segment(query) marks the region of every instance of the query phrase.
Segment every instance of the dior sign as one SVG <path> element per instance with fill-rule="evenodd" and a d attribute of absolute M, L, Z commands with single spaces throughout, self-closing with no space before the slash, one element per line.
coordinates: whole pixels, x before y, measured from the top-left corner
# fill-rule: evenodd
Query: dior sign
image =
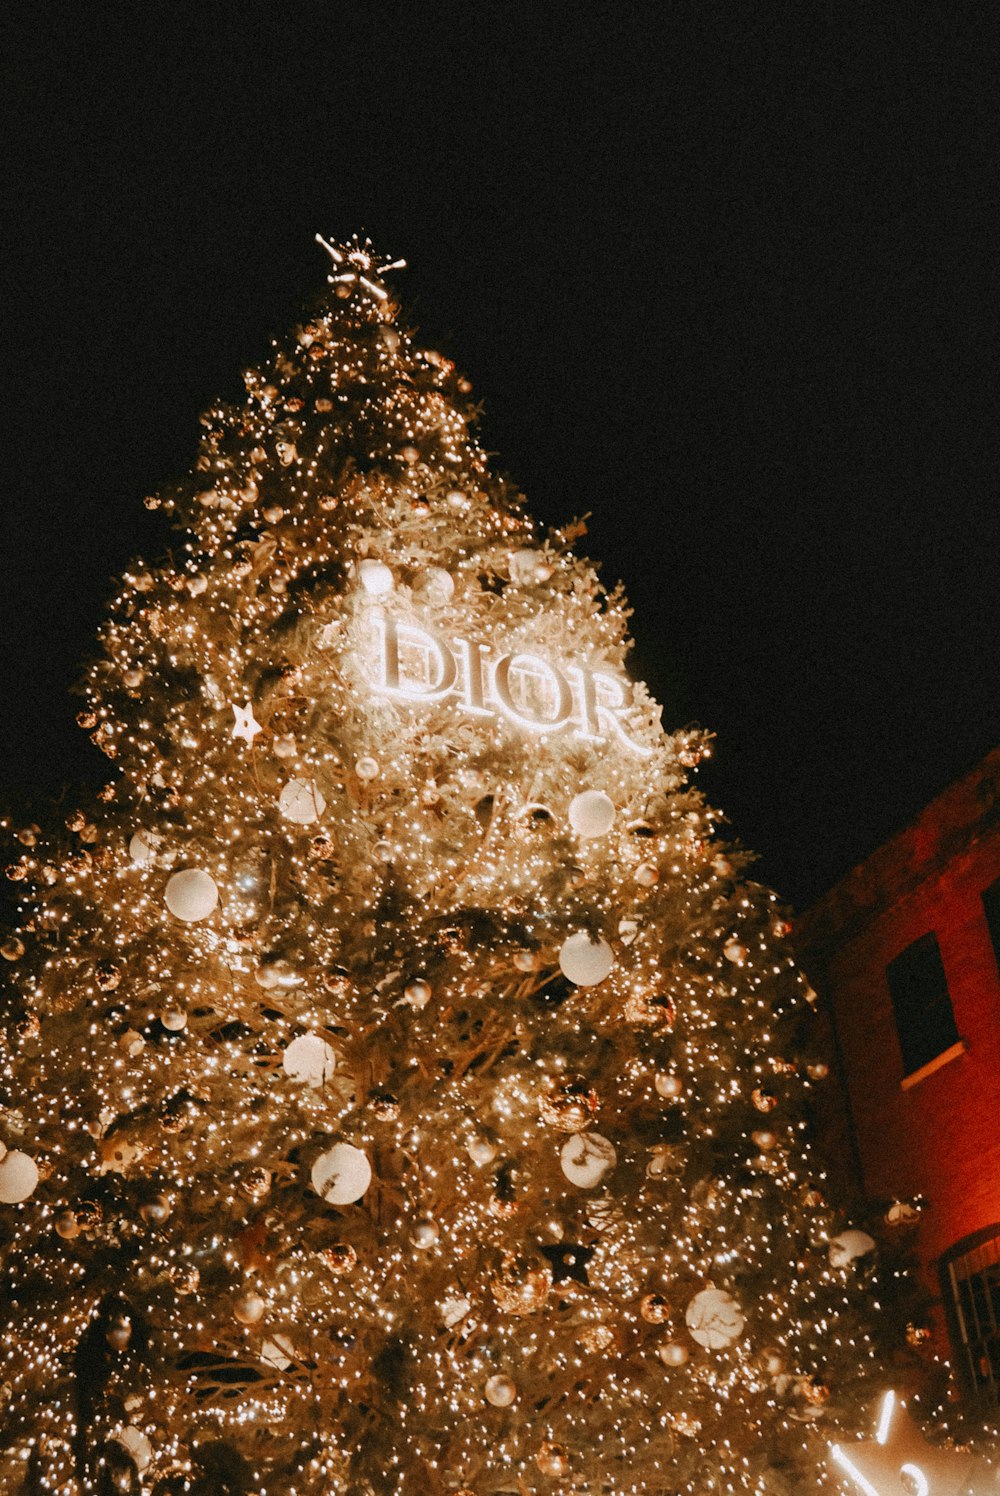
<path fill-rule="evenodd" d="M 480 642 L 462 638 L 448 638 L 433 628 L 384 613 L 372 620 L 375 638 L 368 673 L 375 694 L 413 704 L 448 701 L 470 716 L 502 718 L 523 731 L 536 734 L 569 733 L 588 742 L 603 743 L 616 740 L 631 753 L 648 758 L 653 750 L 635 741 L 628 732 L 627 717 L 631 705 L 629 683 L 621 677 L 578 665 L 559 665 L 542 655 L 518 649 L 505 653 Z"/>

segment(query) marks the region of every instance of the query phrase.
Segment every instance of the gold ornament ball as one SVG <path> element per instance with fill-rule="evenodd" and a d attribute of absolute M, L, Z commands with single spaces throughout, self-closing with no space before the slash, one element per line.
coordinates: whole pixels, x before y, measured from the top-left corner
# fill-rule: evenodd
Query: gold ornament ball
<path fill-rule="evenodd" d="M 522 950 L 515 953 L 513 959 L 513 964 L 516 970 L 525 973 L 535 970 L 538 964 L 538 959 L 536 953 L 530 950 Z"/>
<path fill-rule="evenodd" d="M 382 1091 L 374 1093 L 370 1099 L 369 1105 L 373 1117 L 380 1122 L 390 1122 L 398 1119 L 400 1112 L 399 1100 L 394 1094 Z"/>
<path fill-rule="evenodd" d="M 830 1399 L 831 1389 L 827 1385 L 815 1378 L 807 1378 L 800 1385 L 800 1391 L 803 1398 L 810 1407 L 821 1407 Z"/>
<path fill-rule="evenodd" d="M 552 1284 L 552 1273 L 547 1264 L 537 1264 L 508 1253 L 504 1258 L 501 1273 L 490 1282 L 490 1291 L 502 1312 L 518 1317 L 530 1316 L 541 1309 L 548 1297 Z"/>
<path fill-rule="evenodd" d="M 593 1354 L 609 1352 L 616 1346 L 616 1337 L 614 1331 L 608 1326 L 604 1324 L 596 1324 L 585 1327 L 580 1333 L 579 1340 L 581 1347 L 586 1351 Z"/>
<path fill-rule="evenodd" d="M 0 949 L 0 954 L 5 959 L 11 962 L 19 960 L 25 954 L 25 948 L 23 943 L 17 936 L 13 936 L 4 941 Z"/>
<path fill-rule="evenodd" d="M 197 1292 L 200 1285 L 200 1271 L 196 1266 L 189 1264 L 179 1264 L 171 1269 L 169 1275 L 172 1284 L 179 1295 L 186 1296 Z"/>
<path fill-rule="evenodd" d="M 250 1290 L 237 1297 L 234 1303 L 233 1312 L 235 1319 L 243 1325 L 248 1326 L 258 1323 L 262 1317 L 266 1307 L 264 1299 L 258 1294 Z"/>
<path fill-rule="evenodd" d="M 72 1240 L 80 1235 L 80 1229 L 74 1210 L 65 1210 L 56 1217 L 55 1228 L 57 1235 L 64 1240 Z"/>
<path fill-rule="evenodd" d="M 271 1187 L 271 1175 L 269 1170 L 262 1166 L 256 1166 L 247 1171 L 240 1184 L 241 1193 L 252 1201 L 260 1201 L 268 1195 Z"/>
<path fill-rule="evenodd" d="M 736 938 L 732 938 L 724 944 L 723 952 L 727 960 L 736 965 L 744 965 L 748 955 L 748 948 Z"/>
<path fill-rule="evenodd" d="M 490 1377 L 485 1383 L 484 1392 L 485 1399 L 493 1406 L 499 1408 L 509 1407 L 515 1401 L 517 1394 L 516 1386 L 511 1378 L 502 1374 L 497 1374 Z"/>
<path fill-rule="evenodd" d="M 766 1347 L 759 1354 L 759 1363 L 762 1370 L 768 1377 L 775 1378 L 779 1376 L 784 1372 L 785 1366 L 784 1358 L 778 1350 L 772 1347 Z"/>
<path fill-rule="evenodd" d="M 670 1316 L 670 1306 L 668 1300 L 662 1295 L 655 1293 L 649 1293 L 643 1297 L 640 1303 L 640 1314 L 643 1320 L 651 1324 L 663 1324 Z"/>
<path fill-rule="evenodd" d="M 96 970 L 96 982 L 99 989 L 103 991 L 113 991 L 120 985 L 122 973 L 120 968 L 114 961 L 106 960 L 98 963 Z"/>
<path fill-rule="evenodd" d="M 328 1270 L 337 1276 L 343 1276 L 349 1273 L 356 1267 L 358 1259 L 356 1249 L 349 1243 L 340 1242 L 329 1245 L 320 1252 L 321 1258 Z"/>
<path fill-rule="evenodd" d="M 140 1216 L 150 1224 L 158 1225 L 163 1224 L 170 1216 L 172 1207 L 169 1198 L 163 1194 L 159 1194 L 151 1200 L 143 1204 L 140 1208 Z"/>
<path fill-rule="evenodd" d="M 654 1086 L 657 1093 L 662 1099 L 677 1099 L 683 1093 L 683 1083 L 677 1075 L 661 1072 L 654 1077 Z"/>
<path fill-rule="evenodd" d="M 751 1136 L 754 1143 L 763 1153 L 771 1150 L 777 1146 L 778 1141 L 778 1137 L 776 1133 L 770 1130 L 762 1129 L 753 1132 Z"/>
<path fill-rule="evenodd" d="M 569 1454 L 565 1445 L 550 1441 L 545 1441 L 539 1448 L 534 1459 L 542 1474 L 552 1477 L 562 1477 L 568 1473 L 570 1466 Z"/>
<path fill-rule="evenodd" d="M 118 1351 L 123 1351 L 128 1347 L 132 1334 L 132 1325 L 130 1319 L 124 1316 L 118 1316 L 109 1326 L 105 1333 L 105 1339 L 111 1348 Z"/>
<path fill-rule="evenodd" d="M 759 1087 L 753 1090 L 751 1098 L 754 1108 L 760 1112 L 766 1114 L 774 1111 L 778 1104 L 778 1100 L 776 1096 Z"/>
<path fill-rule="evenodd" d="M 587 1127 L 599 1108 L 600 1100 L 596 1090 L 583 1076 L 573 1075 L 556 1082 L 539 1100 L 539 1111 L 542 1121 L 547 1125 L 569 1133 L 581 1132 Z"/>

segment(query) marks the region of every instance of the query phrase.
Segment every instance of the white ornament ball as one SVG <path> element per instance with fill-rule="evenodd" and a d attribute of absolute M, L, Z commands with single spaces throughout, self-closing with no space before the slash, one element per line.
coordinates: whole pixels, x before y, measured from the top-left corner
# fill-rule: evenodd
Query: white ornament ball
<path fill-rule="evenodd" d="M 326 807 L 326 801 L 314 783 L 294 778 L 286 783 L 280 793 L 278 803 L 281 814 L 287 819 L 298 824 L 309 824 L 321 817 Z"/>
<path fill-rule="evenodd" d="M 380 770 L 377 760 L 370 756 L 365 756 L 358 759 L 355 765 L 355 771 L 358 779 L 362 782 L 369 782 L 378 777 Z"/>
<path fill-rule="evenodd" d="M 152 1445 L 147 1436 L 136 1425 L 128 1425 L 113 1436 L 116 1441 L 123 1446 L 135 1465 L 138 1472 L 142 1473 L 150 1464 L 153 1452 Z"/>
<path fill-rule="evenodd" d="M 423 574 L 422 579 L 423 589 L 432 603 L 442 605 L 451 600 L 455 591 L 455 582 L 453 576 L 443 567 L 430 567 Z"/>
<path fill-rule="evenodd" d="M 678 1076 L 664 1072 L 660 1072 L 655 1076 L 654 1081 L 655 1090 L 660 1097 L 666 1099 L 676 1099 L 682 1094 L 683 1084 Z"/>
<path fill-rule="evenodd" d="M 559 965 L 564 975 L 576 985 L 589 987 L 598 984 L 608 976 L 614 964 L 614 958 L 610 946 L 599 936 L 595 941 L 587 931 L 578 931 L 564 940 L 559 955 Z"/>
<path fill-rule="evenodd" d="M 412 1008 L 417 1011 L 422 1011 L 427 1005 L 433 993 L 429 982 L 422 978 L 417 978 L 407 983 L 404 992 L 404 1000 Z"/>
<path fill-rule="evenodd" d="M 831 1265 L 837 1268 L 845 1267 L 855 1260 L 875 1250 L 876 1242 L 868 1233 L 855 1229 L 849 1229 L 832 1238 L 829 1244 L 828 1253 Z"/>
<path fill-rule="evenodd" d="M 724 946 L 724 955 L 732 964 L 741 965 L 746 961 L 748 954 L 747 946 L 735 938 L 731 938 Z"/>
<path fill-rule="evenodd" d="M 421 1250 L 430 1250 L 439 1242 L 440 1232 L 438 1226 L 433 1220 L 426 1218 L 418 1222 L 414 1230 L 413 1239 L 414 1245 Z"/>
<path fill-rule="evenodd" d="M 485 1384 L 484 1393 L 486 1400 L 492 1405 L 499 1408 L 509 1407 L 515 1400 L 517 1395 L 516 1386 L 510 1378 L 501 1374 L 490 1377 Z"/>
<path fill-rule="evenodd" d="M 187 1026 L 188 1016 L 186 1011 L 178 1007 L 169 1006 L 162 1009 L 159 1016 L 161 1025 L 170 1032 L 181 1032 Z"/>
<path fill-rule="evenodd" d="M 371 1165 L 365 1153 L 352 1145 L 340 1143 L 335 1145 L 317 1158 L 312 1167 L 311 1180 L 314 1189 L 327 1203 L 336 1205 L 355 1202 L 364 1195 L 370 1184 L 372 1176 Z"/>
<path fill-rule="evenodd" d="M 484 1167 L 491 1163 L 497 1156 L 498 1148 L 487 1138 L 479 1134 L 469 1139 L 466 1145 L 467 1152 L 472 1162 L 478 1167 Z"/>
<path fill-rule="evenodd" d="M 391 570 L 385 563 L 374 559 L 364 559 L 359 563 L 358 572 L 363 589 L 369 596 L 380 598 L 388 596 L 394 590 L 394 578 Z"/>
<path fill-rule="evenodd" d="M 712 1350 L 723 1349 L 733 1344 L 743 1332 L 746 1322 L 745 1317 L 737 1301 L 727 1292 L 713 1288 L 707 1288 L 695 1295 L 686 1307 L 685 1318 L 692 1338 L 701 1345 Z"/>
<path fill-rule="evenodd" d="M 235 1301 L 233 1308 L 233 1315 L 240 1324 L 251 1325 L 259 1322 L 263 1315 L 266 1307 L 264 1299 L 258 1294 L 250 1290 L 239 1295 Z"/>
<path fill-rule="evenodd" d="M 678 1367 L 686 1364 L 689 1358 L 689 1353 L 686 1346 L 678 1342 L 667 1342 L 660 1346 L 657 1351 L 660 1360 L 666 1365 L 672 1367 Z"/>
<path fill-rule="evenodd" d="M 560 1163 L 563 1173 L 569 1181 L 580 1188 L 588 1189 L 595 1188 L 617 1164 L 617 1153 L 612 1143 L 602 1135 L 595 1133 L 579 1133 L 572 1136 L 565 1141 L 560 1150 Z"/>
<path fill-rule="evenodd" d="M 165 901 L 169 912 L 184 922 L 197 922 L 210 916 L 218 904 L 218 888 L 212 876 L 202 869 L 188 868 L 173 874 L 166 884 Z"/>
<path fill-rule="evenodd" d="M 145 867 L 153 864 L 156 857 L 160 839 L 156 834 L 146 830 L 139 830 L 132 837 L 129 843 L 128 852 L 131 861 L 138 866 Z"/>
<path fill-rule="evenodd" d="M 585 790 L 575 796 L 569 805 L 569 821 L 574 831 L 583 838 L 594 838 L 606 834 L 614 823 L 616 813 L 614 803 L 604 792 L 596 790 Z"/>
<path fill-rule="evenodd" d="M 282 1371 L 288 1368 L 292 1363 L 295 1353 L 291 1342 L 284 1336 L 276 1335 L 273 1340 L 267 1340 L 262 1343 L 260 1354 L 260 1360 L 265 1364 L 277 1370 Z"/>
<path fill-rule="evenodd" d="M 293 1040 L 285 1049 L 282 1062 L 285 1072 L 291 1079 L 312 1087 L 319 1087 L 329 1080 L 336 1068 L 336 1054 L 332 1047 L 319 1035 L 314 1032 L 308 1032 Z"/>
<path fill-rule="evenodd" d="M 0 1203 L 10 1204 L 22 1202 L 31 1196 L 39 1181 L 39 1172 L 33 1159 L 21 1150 L 10 1150 L 0 1160 Z"/>

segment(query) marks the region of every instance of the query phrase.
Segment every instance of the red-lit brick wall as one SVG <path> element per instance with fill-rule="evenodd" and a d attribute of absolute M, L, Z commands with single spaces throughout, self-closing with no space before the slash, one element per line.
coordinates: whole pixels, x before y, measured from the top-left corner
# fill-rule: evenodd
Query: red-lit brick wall
<path fill-rule="evenodd" d="M 924 1281 L 938 1291 L 938 1258 L 962 1238 L 1000 1222 L 1000 976 L 981 900 L 982 891 L 1000 876 L 1000 752 L 995 751 L 967 777 L 948 789 L 911 825 L 855 869 L 800 920 L 797 931 L 800 958 L 833 1024 L 848 1112 L 838 1125 L 829 1121 L 829 1140 L 840 1154 L 854 1138 L 862 1188 L 869 1198 L 924 1194 L 931 1203 L 920 1224 L 917 1242 Z M 929 931 L 936 934 L 964 1052 L 903 1090 L 903 1069 L 885 966 L 912 942 Z"/>

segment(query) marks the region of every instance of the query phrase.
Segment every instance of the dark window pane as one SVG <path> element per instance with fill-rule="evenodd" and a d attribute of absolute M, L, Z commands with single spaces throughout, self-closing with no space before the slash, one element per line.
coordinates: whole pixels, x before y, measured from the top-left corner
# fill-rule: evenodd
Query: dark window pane
<path fill-rule="evenodd" d="M 1000 965 L 1000 879 L 997 880 L 983 891 L 981 896 L 995 954 Z"/>
<path fill-rule="evenodd" d="M 904 1074 L 912 1074 L 959 1040 L 936 936 L 930 932 L 906 948 L 887 968 L 887 976 L 903 1060 Z"/>
<path fill-rule="evenodd" d="M 942 1276 L 949 1290 L 949 1315 L 959 1366 L 972 1409 L 993 1413 L 1000 1404 L 1000 1235 L 991 1235 L 992 1229 L 977 1236 L 978 1245 L 963 1252 L 960 1244 L 945 1256 Z"/>

